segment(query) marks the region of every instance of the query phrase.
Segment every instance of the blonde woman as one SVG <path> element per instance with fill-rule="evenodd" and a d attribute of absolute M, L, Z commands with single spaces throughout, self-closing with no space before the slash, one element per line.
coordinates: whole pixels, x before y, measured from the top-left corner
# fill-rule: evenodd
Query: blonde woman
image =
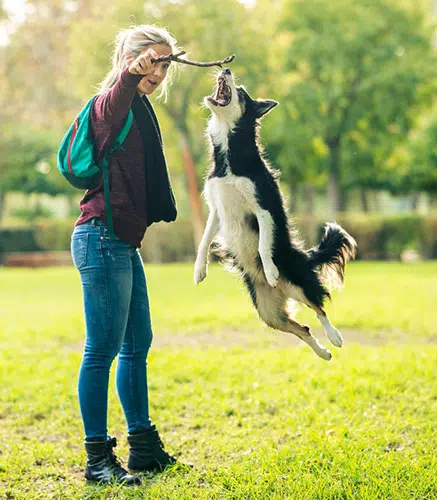
<path fill-rule="evenodd" d="M 176 52 L 176 41 L 167 30 L 149 25 L 141 25 L 120 32 L 117 36 L 112 68 L 102 83 L 90 113 L 96 159 L 100 161 L 119 133 L 130 110 L 133 110 L 133 122 L 121 149 L 112 154 L 109 161 L 110 197 L 115 238 L 110 238 L 105 210 L 103 181 L 94 189 L 88 190 L 80 203 L 81 214 L 76 223 L 72 236 L 71 250 L 74 263 L 80 274 L 83 292 L 86 327 L 86 338 L 78 383 L 78 393 L 85 434 L 85 446 L 87 454 L 86 479 L 105 482 L 114 481 L 140 485 L 140 478 L 129 474 L 119 463 L 113 450 L 117 441 L 107 433 L 107 407 L 109 371 L 114 358 L 119 355 L 116 376 L 117 390 L 126 419 L 130 452 L 128 468 L 138 471 L 162 470 L 167 466 L 176 463 L 176 459 L 166 452 L 155 426 L 151 422 L 149 415 L 146 361 L 152 338 L 152 331 L 145 273 L 139 250 L 146 228 L 155 222 L 176 220 L 176 207 L 166 166 L 161 135 L 157 119 L 148 97 L 161 87 L 161 95 L 165 94 L 172 62 L 155 62 L 151 60 Z"/>

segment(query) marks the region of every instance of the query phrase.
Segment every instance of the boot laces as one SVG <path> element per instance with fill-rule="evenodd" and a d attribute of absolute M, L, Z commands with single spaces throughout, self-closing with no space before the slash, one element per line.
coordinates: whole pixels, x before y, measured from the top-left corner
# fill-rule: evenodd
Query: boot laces
<path fill-rule="evenodd" d="M 158 436 L 158 443 L 160 448 L 165 455 L 170 461 L 174 461 L 175 462 L 177 461 L 176 458 L 166 451 L 164 447 L 164 444 L 159 435 Z"/>
<path fill-rule="evenodd" d="M 116 456 L 113 450 L 116 446 L 116 439 L 117 438 L 113 437 L 108 444 L 109 457 L 112 464 L 113 464 L 115 472 L 122 472 L 123 474 L 127 474 L 127 472 L 122 465 L 123 461 Z"/>

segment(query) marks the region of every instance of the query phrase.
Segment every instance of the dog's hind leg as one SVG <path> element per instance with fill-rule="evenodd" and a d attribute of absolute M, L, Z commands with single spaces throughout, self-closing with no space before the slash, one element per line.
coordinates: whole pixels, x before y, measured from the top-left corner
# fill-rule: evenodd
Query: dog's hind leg
<path fill-rule="evenodd" d="M 316 312 L 317 317 L 321 323 L 324 329 L 326 335 L 329 340 L 334 346 L 338 347 L 342 347 L 344 342 L 343 343 L 343 338 L 341 334 L 338 329 L 333 326 L 330 322 L 324 310 L 320 307 L 319 307 L 307 300 L 305 303 Z"/>
<path fill-rule="evenodd" d="M 273 289 L 267 282 L 253 282 L 249 277 L 245 276 L 244 278 L 254 304 L 261 319 L 269 326 L 275 329 L 296 335 L 299 338 L 310 346 L 318 356 L 325 360 L 330 360 L 332 356 L 329 350 L 324 347 L 311 333 L 309 327 L 301 325 L 291 318 L 287 309 L 289 298 L 286 292 L 287 288 L 282 285 L 281 280 L 278 284 L 277 288 Z"/>
<path fill-rule="evenodd" d="M 333 345 L 337 347 L 342 347 L 343 343 L 343 339 L 340 333 L 330 322 L 325 312 L 322 307 L 323 302 L 327 294 L 317 277 L 313 276 L 312 279 L 307 279 L 305 288 L 288 283 L 288 294 L 293 298 L 303 303 L 314 310 L 319 320 L 323 326 L 326 336 Z"/>
<path fill-rule="evenodd" d="M 308 326 L 303 326 L 298 323 L 290 318 L 288 320 L 288 328 L 283 330 L 288 332 L 293 333 L 297 336 L 304 342 L 308 344 L 318 356 L 327 361 L 331 360 L 332 356 L 331 352 L 320 343 L 317 338 L 313 336 Z"/>

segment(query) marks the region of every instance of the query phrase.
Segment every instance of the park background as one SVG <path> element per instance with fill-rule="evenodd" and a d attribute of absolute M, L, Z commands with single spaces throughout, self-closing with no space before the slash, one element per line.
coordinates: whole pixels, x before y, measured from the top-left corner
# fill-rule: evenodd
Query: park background
<path fill-rule="evenodd" d="M 75 384 L 84 335 L 80 282 L 69 256 L 70 237 L 82 193 L 68 185 L 56 169 L 56 151 L 66 130 L 109 69 L 113 38 L 119 29 L 146 22 L 169 28 L 191 60 L 210 61 L 237 54 L 230 68 L 253 97 L 274 98 L 281 103 L 263 121 L 260 135 L 268 161 L 281 172 L 281 188 L 288 209 L 308 247 L 318 242 L 323 221 L 338 220 L 358 241 L 358 260 L 347 267 L 345 291 L 335 294 L 328 314 L 345 335 L 346 347 L 335 351 L 332 363 L 324 363 L 296 340 L 261 325 L 240 282 L 213 262 L 207 280 L 196 288 L 192 282 L 192 265 L 207 213 L 201 193 L 210 158 L 205 132 L 209 111 L 202 105 L 203 97 L 212 94 L 217 70 L 180 65 L 166 102 L 152 98 L 162 128 L 165 150 L 179 211 L 176 223 L 154 225 L 147 231 L 142 248 L 151 300 L 155 339 L 149 362 L 151 411 L 169 449 L 196 464 L 196 470 L 146 477 L 143 493 L 153 498 L 422 498 L 437 497 L 436 417 L 437 396 L 433 374 L 437 360 L 437 277 L 437 235 L 436 2 L 429 0 L 272 0 L 207 2 L 198 0 L 3 0 L 0 4 L 0 265 L 0 493 L 7 498 L 137 498 L 143 491 L 85 485 L 82 475 L 85 461 Z M 118 435 L 120 455 L 127 456 L 123 417 L 114 389 L 110 394 L 110 431 Z M 320 335 L 321 328 L 306 310 L 300 316 Z"/>

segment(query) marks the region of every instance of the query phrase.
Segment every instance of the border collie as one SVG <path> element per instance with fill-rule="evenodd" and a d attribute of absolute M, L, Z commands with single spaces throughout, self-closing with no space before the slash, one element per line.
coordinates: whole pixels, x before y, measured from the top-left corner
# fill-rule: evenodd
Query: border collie
<path fill-rule="evenodd" d="M 213 148 L 213 165 L 205 183 L 204 193 L 209 209 L 207 224 L 199 247 L 194 270 L 194 281 L 197 285 L 206 277 L 209 248 L 214 239 L 216 248 L 211 249 L 234 270 L 239 272 L 246 285 L 260 317 L 266 324 L 274 329 L 294 334 L 309 345 L 317 355 L 326 360 L 331 360 L 331 353 L 311 333 L 309 327 L 299 324 L 293 317 L 293 305 L 299 302 L 313 309 L 324 328 L 327 337 L 334 346 L 340 347 L 344 344 L 341 334 L 330 322 L 323 308 L 324 300 L 330 297 L 330 284 L 342 285 L 344 278 L 344 268 L 347 261 L 355 257 L 356 241 L 336 223 L 326 223 L 320 244 L 306 252 L 297 238 L 297 234 L 288 221 L 277 179 L 277 174 L 263 158 L 257 135 L 259 120 L 279 103 L 272 100 L 252 99 L 243 86 L 236 86 L 232 72 L 226 68 L 218 74 L 215 97 L 205 97 L 204 102 L 212 113 L 207 129 Z"/>

